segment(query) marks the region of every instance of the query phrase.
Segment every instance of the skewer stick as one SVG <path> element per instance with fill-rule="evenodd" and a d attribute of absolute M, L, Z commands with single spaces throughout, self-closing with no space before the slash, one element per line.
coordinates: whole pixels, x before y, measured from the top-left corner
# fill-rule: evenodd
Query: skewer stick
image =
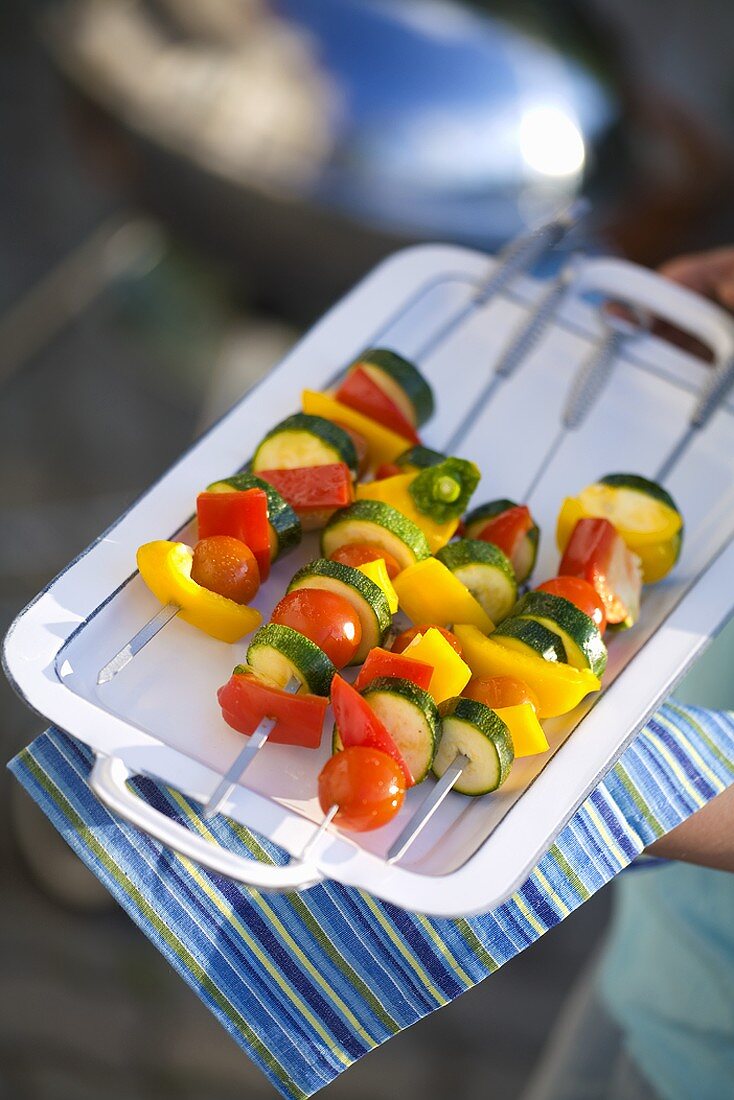
<path fill-rule="evenodd" d="M 655 480 L 662 482 L 668 477 L 695 437 L 697 432 L 705 426 L 713 414 L 726 397 L 734 382 L 734 357 L 723 363 L 712 375 L 706 384 L 694 409 L 688 428 L 658 469 Z"/>
<path fill-rule="evenodd" d="M 446 798 L 465 769 L 472 762 L 466 755 L 458 753 L 452 762 L 413 816 L 408 822 L 387 853 L 387 860 L 391 863 L 401 858 L 421 832 Z"/>
<path fill-rule="evenodd" d="M 112 680 L 121 670 L 127 666 L 141 649 L 146 645 L 178 614 L 181 609 L 177 604 L 170 603 L 163 606 L 114 656 L 98 673 L 97 684 L 102 685 Z"/>
<path fill-rule="evenodd" d="M 264 717 L 251 735 L 203 807 L 202 818 L 206 820 L 214 816 L 219 810 L 259 752 L 265 745 L 276 724 L 275 719 Z M 291 677 L 283 690 L 295 695 L 299 690 L 302 683 L 295 677 Z"/>
<path fill-rule="evenodd" d="M 324 816 L 317 830 L 307 842 L 302 851 L 300 858 L 304 860 L 306 859 L 321 837 L 327 830 L 339 810 L 339 805 L 333 804 Z"/>

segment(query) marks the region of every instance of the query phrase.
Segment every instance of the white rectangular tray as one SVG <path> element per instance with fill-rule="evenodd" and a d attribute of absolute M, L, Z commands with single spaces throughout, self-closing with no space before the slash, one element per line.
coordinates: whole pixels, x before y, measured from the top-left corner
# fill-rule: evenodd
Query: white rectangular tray
<path fill-rule="evenodd" d="M 22 612 L 7 635 L 4 658 L 9 678 L 31 707 L 96 750 L 93 786 L 108 804 L 162 840 L 222 872 L 265 889 L 303 888 L 326 877 L 357 886 L 409 909 L 447 916 L 484 912 L 507 897 L 520 884 L 574 811 L 734 609 L 734 405 L 726 403 L 696 437 L 666 485 L 686 516 L 684 554 L 670 579 L 645 592 L 641 623 L 611 639 L 603 692 L 567 717 L 546 723 L 553 752 L 517 762 L 502 791 L 473 801 L 453 793 L 401 862 L 388 865 L 385 852 L 428 791 L 428 783 L 410 792 L 399 816 L 384 829 L 359 836 L 327 831 L 302 863 L 297 859 L 322 818 L 315 796 L 317 774 L 329 751 L 329 736 L 317 752 L 267 745 L 225 806 L 226 813 L 279 843 L 295 858 L 282 869 L 239 859 L 168 821 L 132 794 L 124 781 L 133 772 L 152 776 L 203 802 L 242 747 L 242 738 L 222 721 L 215 695 L 243 654 L 246 642 L 228 647 L 175 620 L 113 681 L 96 685 L 97 670 L 158 608 L 133 568 L 138 544 L 187 532 L 196 494 L 201 487 L 240 468 L 265 429 L 298 408 L 301 387 L 324 388 L 366 346 L 389 346 L 412 359 L 439 332 L 445 335 L 419 363 L 436 391 L 436 416 L 425 428 L 425 443 L 440 449 L 473 409 L 476 416 L 455 451 L 478 462 L 484 474 L 475 499 L 520 498 L 554 436 L 574 372 L 604 334 L 595 309 L 578 298 L 567 302 L 543 341 L 485 408 L 478 401 L 497 358 L 543 288 L 529 278 L 516 281 L 512 292 L 469 311 L 447 336 L 446 324 L 466 309 L 493 266 L 486 256 L 456 247 L 424 246 L 403 251 L 382 264 L 317 324 L 269 376 L 190 449 L 147 493 Z M 581 428 L 566 438 L 529 502 L 543 532 L 536 578 L 556 571 L 555 518 L 561 499 L 609 471 L 629 470 L 651 477 L 684 429 L 709 367 L 652 337 L 642 336 L 615 364 L 612 382 Z M 593 284 L 610 293 L 627 293 L 708 337 L 720 358 L 734 352 L 733 326 L 710 305 L 645 273 L 614 261 L 593 261 Z M 318 554 L 316 536 L 309 536 L 298 551 L 277 564 L 257 603 L 266 616 L 298 566 Z"/>

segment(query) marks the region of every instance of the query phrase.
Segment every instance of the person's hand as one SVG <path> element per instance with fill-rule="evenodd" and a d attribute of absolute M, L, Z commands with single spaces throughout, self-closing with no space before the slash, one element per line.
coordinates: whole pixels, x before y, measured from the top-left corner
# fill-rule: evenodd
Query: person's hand
<path fill-rule="evenodd" d="M 711 299 L 727 309 L 734 311 L 734 245 L 698 253 L 681 256 L 665 263 L 659 269 L 660 274 L 693 290 Z"/>

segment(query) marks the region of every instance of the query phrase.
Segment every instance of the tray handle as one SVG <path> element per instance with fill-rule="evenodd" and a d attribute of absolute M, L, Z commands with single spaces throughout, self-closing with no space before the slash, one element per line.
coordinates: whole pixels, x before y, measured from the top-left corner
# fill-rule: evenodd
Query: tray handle
<path fill-rule="evenodd" d="M 286 866 L 272 865 L 238 855 L 212 843 L 164 815 L 131 791 L 126 783 L 134 774 L 120 757 L 98 755 L 93 766 L 89 782 L 95 793 L 107 807 L 141 830 L 176 852 L 191 859 L 202 866 L 236 881 L 263 891 L 286 891 L 303 890 L 323 881 L 323 876 L 313 865 L 293 858 Z"/>
<path fill-rule="evenodd" d="M 701 296 L 649 270 L 627 261 L 614 258 L 586 259 L 578 268 L 573 292 L 596 291 L 648 310 L 662 319 L 693 334 L 711 348 L 716 357 L 716 366 L 723 367 L 734 354 L 734 323 L 724 310 Z"/>

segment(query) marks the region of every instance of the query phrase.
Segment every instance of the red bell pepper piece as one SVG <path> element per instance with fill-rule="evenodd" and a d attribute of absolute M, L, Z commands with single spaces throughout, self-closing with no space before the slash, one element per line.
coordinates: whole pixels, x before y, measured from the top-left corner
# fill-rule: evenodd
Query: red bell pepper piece
<path fill-rule="evenodd" d="M 611 522 L 603 518 L 582 518 L 576 523 L 559 566 L 559 574 L 581 577 L 591 583 L 603 603 L 608 623 L 631 626 L 639 616 L 642 581 L 640 558 L 629 550 Z"/>
<path fill-rule="evenodd" d="M 273 718 L 276 724 L 269 736 L 270 742 L 315 749 L 320 745 L 324 720 L 328 704 L 328 698 L 305 693 L 291 694 L 249 672 L 234 672 L 230 679 L 218 692 L 218 699 L 224 719 L 231 727 L 246 735 L 251 735 L 263 718 Z"/>
<path fill-rule="evenodd" d="M 491 519 L 481 530 L 476 537 L 481 540 L 494 544 L 512 561 L 514 554 L 523 538 L 533 528 L 533 520 L 527 505 L 518 505 L 503 512 Z"/>
<path fill-rule="evenodd" d="M 394 463 L 383 463 L 375 470 L 374 480 L 380 480 L 399 475 L 405 472 L 401 467 Z"/>
<path fill-rule="evenodd" d="M 420 444 L 420 439 L 413 426 L 406 418 L 398 407 L 362 367 L 356 366 L 351 370 L 334 395 L 336 400 L 348 406 L 397 433 L 413 444 Z"/>
<path fill-rule="evenodd" d="M 351 503 L 354 498 L 352 477 L 349 468 L 343 462 L 319 466 L 263 471 L 258 471 L 258 476 L 272 485 L 296 511 L 305 530 L 313 530 L 325 525 L 334 511 Z"/>
<path fill-rule="evenodd" d="M 336 674 L 332 680 L 331 693 L 331 701 L 336 723 L 344 748 L 360 746 L 376 749 L 385 753 L 394 759 L 404 773 L 407 786 L 412 786 L 414 781 L 405 761 L 390 733 L 357 690 L 340 676 Z"/>
<path fill-rule="evenodd" d="M 374 680 L 380 677 L 395 677 L 409 680 L 424 690 L 428 689 L 434 670 L 432 666 L 424 662 L 376 646 L 369 653 L 354 683 L 356 691 L 362 691 Z"/>
<path fill-rule="evenodd" d="M 202 492 L 197 497 L 198 541 L 217 535 L 229 535 L 245 543 L 251 550 L 257 561 L 261 582 L 266 580 L 270 573 L 271 554 L 268 515 L 267 496 L 263 489 L 254 488 L 247 490 L 222 493 Z"/>

